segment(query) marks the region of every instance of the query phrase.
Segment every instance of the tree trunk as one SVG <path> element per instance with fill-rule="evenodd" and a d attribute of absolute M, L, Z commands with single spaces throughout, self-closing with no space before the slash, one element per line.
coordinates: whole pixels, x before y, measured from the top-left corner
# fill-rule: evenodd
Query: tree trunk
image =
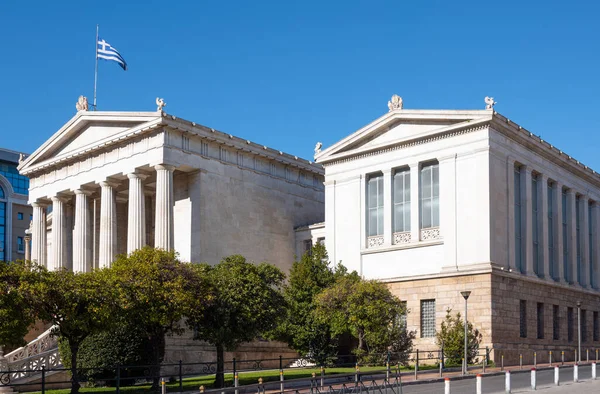
<path fill-rule="evenodd" d="M 150 369 L 150 374 L 152 378 L 152 390 L 158 390 L 160 382 L 160 366 L 164 358 L 165 348 L 165 335 L 164 330 L 161 328 L 154 333 L 149 337 L 152 347 L 153 354 L 152 355 L 152 366 Z"/>
<path fill-rule="evenodd" d="M 224 377 L 224 347 L 221 343 L 216 345 L 217 359 L 217 367 L 215 376 L 214 387 L 217 388 L 222 388 L 225 386 Z"/>
<path fill-rule="evenodd" d="M 71 354 L 71 369 L 72 379 L 71 390 L 71 394 L 78 394 L 80 387 L 77 365 L 77 357 L 79 348 L 79 344 L 77 342 L 76 344 L 69 341 L 69 343 Z"/>

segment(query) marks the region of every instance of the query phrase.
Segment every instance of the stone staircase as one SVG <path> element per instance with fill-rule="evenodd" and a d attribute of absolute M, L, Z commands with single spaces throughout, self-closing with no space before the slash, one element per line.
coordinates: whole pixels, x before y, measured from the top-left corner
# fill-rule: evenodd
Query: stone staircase
<path fill-rule="evenodd" d="M 28 344 L 9 353 L 3 357 L 0 357 L 0 389 L 0 393 L 11 392 L 6 390 L 11 386 L 17 388 L 22 385 L 35 385 L 41 381 L 42 373 L 42 366 L 46 370 L 63 367 L 59 355 L 57 338 L 51 334 L 54 327 L 51 327 Z M 45 376 L 48 378 L 55 374 L 64 372 L 46 372 Z"/>

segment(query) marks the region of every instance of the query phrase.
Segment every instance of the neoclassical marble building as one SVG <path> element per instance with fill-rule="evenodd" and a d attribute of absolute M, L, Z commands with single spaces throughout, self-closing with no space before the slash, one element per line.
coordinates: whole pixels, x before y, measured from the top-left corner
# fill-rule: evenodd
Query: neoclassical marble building
<path fill-rule="evenodd" d="M 157 112 L 106 112 L 81 110 L 19 166 L 20 173 L 30 178 L 29 199 L 33 207 L 31 259 L 54 269 L 65 267 L 81 272 L 110 265 L 117 254 L 131 252 L 145 245 L 176 250 L 184 261 L 217 263 L 224 256 L 239 253 L 254 261 L 267 261 L 287 270 L 295 258 L 295 227 L 324 220 L 323 166 L 165 113 L 160 105 Z"/>
<path fill-rule="evenodd" d="M 324 236 L 330 258 L 368 278 L 386 281 L 394 293 L 408 304 L 408 329 L 417 330 L 417 347 L 423 350 L 435 348 L 434 337 L 448 309 L 464 312 L 464 301 L 460 291 L 470 290 L 469 317 L 484 335 L 483 345 L 494 349 L 496 361 L 505 353 L 507 363 L 521 351 L 529 362 L 535 348 L 547 358 L 548 352 L 565 350 L 566 357 L 572 359 L 577 339 L 576 328 L 577 301 L 581 302 L 582 347 L 592 349 L 600 346 L 600 174 L 494 110 L 493 98 L 485 98 L 486 110 L 424 110 L 404 109 L 401 97 L 394 96 L 388 104 L 389 112 L 324 150 L 317 146 L 315 161 L 325 167 L 325 223 L 302 227 L 298 232 L 306 240 Z"/>

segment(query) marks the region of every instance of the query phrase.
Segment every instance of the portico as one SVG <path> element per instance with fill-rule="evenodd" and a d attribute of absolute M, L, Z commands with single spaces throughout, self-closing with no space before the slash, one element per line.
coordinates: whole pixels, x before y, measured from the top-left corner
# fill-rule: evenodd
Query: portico
<path fill-rule="evenodd" d="M 19 166 L 20 173 L 30 178 L 29 198 L 33 207 L 31 259 L 51 269 L 69 268 L 79 273 L 110 266 L 118 254 L 130 253 L 146 245 L 168 250 L 176 250 L 183 260 L 217 262 L 226 255 L 240 253 L 255 261 L 269 261 L 278 265 L 291 265 L 295 253 L 293 228 L 323 218 L 323 167 L 294 156 L 165 114 L 161 108 L 155 112 L 96 112 L 81 110 L 64 126 Z M 226 226 L 224 214 L 236 228 L 225 232 L 211 225 L 216 222 Z M 255 238 L 261 229 L 274 236 Z M 273 216 L 271 210 L 287 213 L 282 217 Z M 260 242 L 271 245 L 262 248 Z"/>

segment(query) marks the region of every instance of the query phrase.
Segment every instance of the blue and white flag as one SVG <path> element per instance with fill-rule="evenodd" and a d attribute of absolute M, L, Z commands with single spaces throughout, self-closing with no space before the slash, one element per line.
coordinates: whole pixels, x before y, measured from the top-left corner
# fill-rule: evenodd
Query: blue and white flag
<path fill-rule="evenodd" d="M 124 59 L 117 50 L 104 40 L 98 37 L 97 48 L 97 59 L 103 59 L 116 62 L 125 70 L 127 70 L 127 64 Z"/>

